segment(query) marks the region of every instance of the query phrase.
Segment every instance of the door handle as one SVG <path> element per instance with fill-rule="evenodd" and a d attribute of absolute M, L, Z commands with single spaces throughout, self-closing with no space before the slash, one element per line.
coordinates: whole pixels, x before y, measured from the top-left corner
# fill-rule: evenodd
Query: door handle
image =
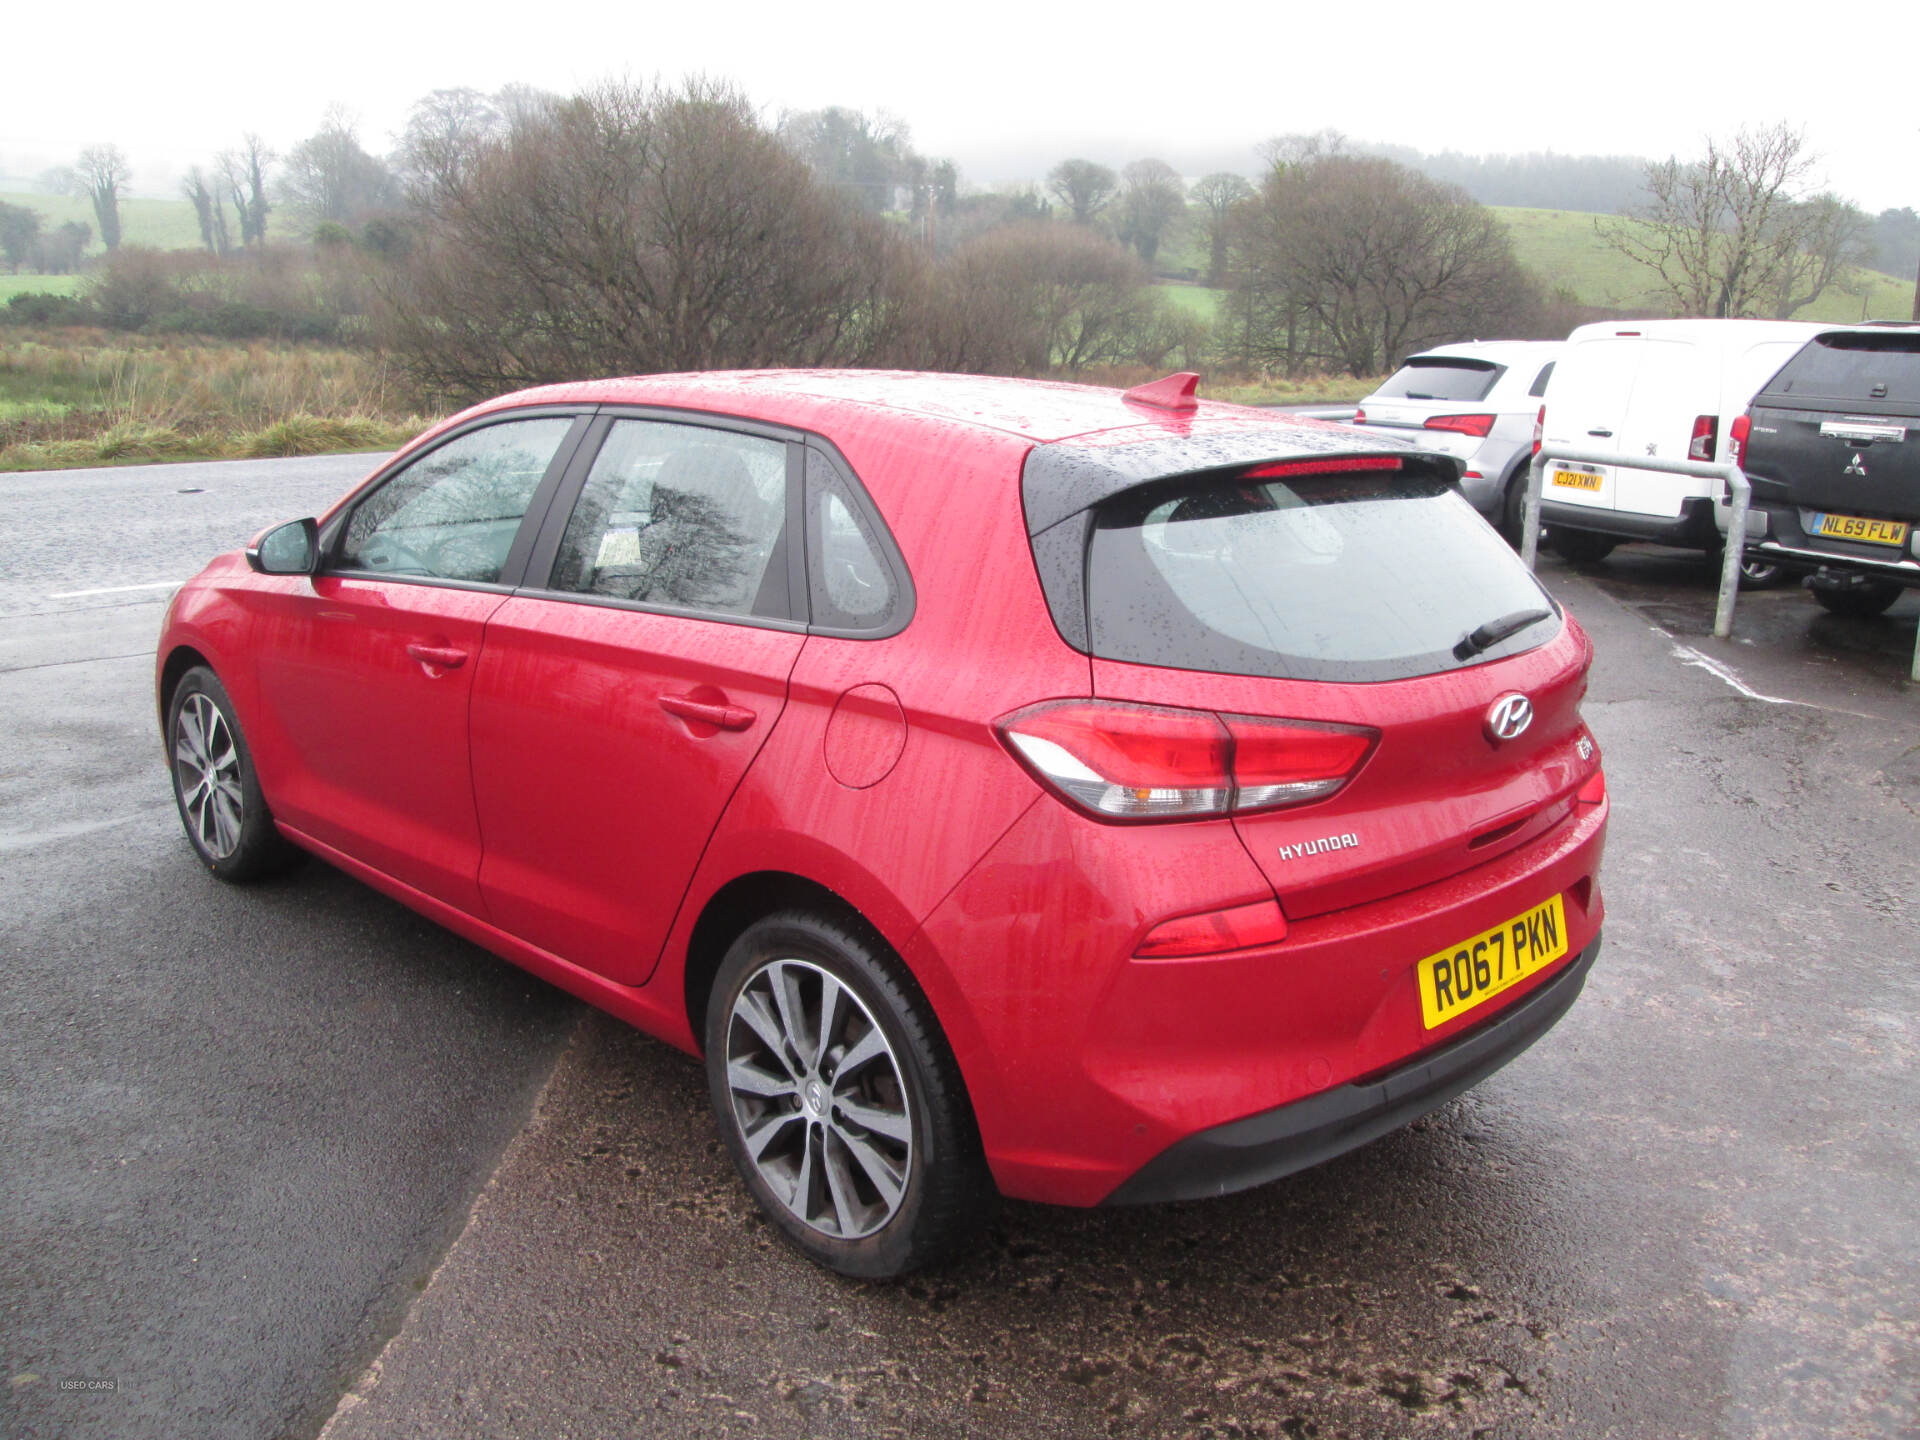
<path fill-rule="evenodd" d="M 728 731 L 745 730 L 753 724 L 756 717 L 753 711 L 738 706 L 703 702 L 684 695 L 664 695 L 658 700 L 663 710 L 684 720 L 706 723 Z"/>
<path fill-rule="evenodd" d="M 1590 429 L 1587 433 L 1591 436 L 1609 438 L 1613 435 L 1613 431 L 1609 429 Z"/>
<path fill-rule="evenodd" d="M 439 647 L 414 643 L 406 645 L 406 653 L 412 658 L 424 664 L 446 669 L 460 668 L 468 657 L 465 650 L 447 647 Z"/>

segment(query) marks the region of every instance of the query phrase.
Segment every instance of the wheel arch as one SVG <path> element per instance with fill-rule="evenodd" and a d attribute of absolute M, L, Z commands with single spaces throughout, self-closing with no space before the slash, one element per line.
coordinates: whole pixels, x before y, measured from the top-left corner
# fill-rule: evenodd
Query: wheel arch
<path fill-rule="evenodd" d="M 189 644 L 182 643 L 175 646 L 169 651 L 161 666 L 156 692 L 159 725 L 164 732 L 173 696 L 181 678 L 191 669 L 199 665 L 213 670 L 211 662 L 203 653 Z"/>
<path fill-rule="evenodd" d="M 906 981 L 920 988 L 896 946 L 855 905 L 822 883 L 792 872 L 763 870 L 737 876 L 719 888 L 706 902 L 688 937 L 682 981 L 685 1012 L 696 1046 L 703 1047 L 706 1012 L 713 982 L 728 949 L 747 928 L 769 915 L 791 909 L 812 910 L 860 929 L 894 956 Z"/>

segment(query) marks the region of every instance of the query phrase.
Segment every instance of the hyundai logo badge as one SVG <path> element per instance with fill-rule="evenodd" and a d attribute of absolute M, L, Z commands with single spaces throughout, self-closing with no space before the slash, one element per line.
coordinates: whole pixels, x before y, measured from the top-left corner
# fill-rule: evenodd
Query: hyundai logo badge
<path fill-rule="evenodd" d="M 1485 728 L 1488 738 L 1496 743 L 1512 740 L 1524 732 L 1529 726 L 1533 717 L 1533 708 L 1529 699 L 1524 695 L 1516 692 L 1500 696 L 1490 706 L 1486 717 Z"/>

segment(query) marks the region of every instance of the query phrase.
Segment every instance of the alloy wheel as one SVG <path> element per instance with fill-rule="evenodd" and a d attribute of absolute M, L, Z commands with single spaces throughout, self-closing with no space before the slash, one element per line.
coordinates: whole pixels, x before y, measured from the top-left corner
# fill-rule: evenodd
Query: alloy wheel
<path fill-rule="evenodd" d="M 746 1155 L 774 1197 L 802 1223 L 824 1235 L 847 1241 L 870 1235 L 884 1227 L 902 1207 L 912 1159 L 913 1119 L 899 1058 L 868 1007 L 842 980 L 818 965 L 792 957 L 768 960 L 740 987 L 727 1026 L 726 1082 Z"/>
<path fill-rule="evenodd" d="M 233 854 L 241 839 L 244 806 L 239 753 L 232 730 L 219 706 L 204 692 L 189 695 L 176 717 L 174 739 L 174 770 L 182 805 L 195 843 L 213 860 L 223 860 Z"/>

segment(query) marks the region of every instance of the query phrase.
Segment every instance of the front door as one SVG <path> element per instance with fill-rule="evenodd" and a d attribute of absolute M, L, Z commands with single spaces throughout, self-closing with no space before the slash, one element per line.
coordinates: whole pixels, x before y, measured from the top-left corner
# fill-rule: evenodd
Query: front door
<path fill-rule="evenodd" d="M 262 718 L 256 748 L 272 771 L 275 812 L 282 822 L 435 898 L 483 915 L 478 889 L 479 839 L 468 753 L 468 709 L 487 622 L 511 592 L 501 578 L 535 495 L 557 466 L 574 417 L 549 415 L 470 429 L 406 465 L 356 500 L 313 581 L 273 597 L 255 625 Z"/>

